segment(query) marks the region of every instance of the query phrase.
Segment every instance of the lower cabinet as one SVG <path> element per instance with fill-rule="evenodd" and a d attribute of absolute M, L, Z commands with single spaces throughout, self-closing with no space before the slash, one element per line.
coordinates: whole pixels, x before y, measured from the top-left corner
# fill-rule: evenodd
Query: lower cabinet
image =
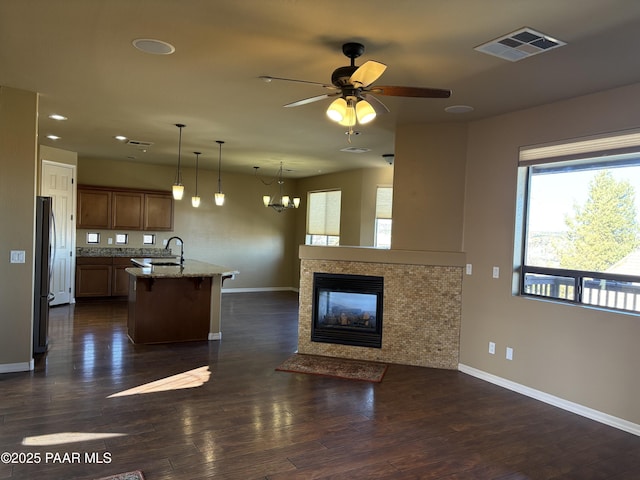
<path fill-rule="evenodd" d="M 128 296 L 129 280 L 129 275 L 125 270 L 125 269 L 133 266 L 129 257 L 113 257 L 112 274 L 112 281 L 111 296 Z"/>
<path fill-rule="evenodd" d="M 129 257 L 78 257 L 76 260 L 76 275 L 75 294 L 76 298 L 99 297 L 128 296 L 128 273 L 124 270 L 132 265 Z"/>

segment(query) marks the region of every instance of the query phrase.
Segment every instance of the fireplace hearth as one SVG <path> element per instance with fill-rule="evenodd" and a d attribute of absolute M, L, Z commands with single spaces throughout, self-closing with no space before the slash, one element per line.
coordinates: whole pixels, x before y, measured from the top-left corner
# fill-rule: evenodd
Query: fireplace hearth
<path fill-rule="evenodd" d="M 321 273 L 315 272 L 313 279 L 313 299 L 311 337 L 312 342 L 330 343 L 364 347 L 381 348 L 382 342 L 383 301 L 384 293 L 384 278 L 379 276 Z"/>

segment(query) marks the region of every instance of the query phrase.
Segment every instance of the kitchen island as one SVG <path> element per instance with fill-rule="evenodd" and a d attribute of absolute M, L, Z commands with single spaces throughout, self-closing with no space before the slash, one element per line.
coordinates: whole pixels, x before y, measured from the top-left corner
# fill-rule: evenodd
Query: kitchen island
<path fill-rule="evenodd" d="M 129 276 L 128 335 L 134 343 L 163 343 L 205 340 L 219 340 L 221 336 L 221 320 L 220 316 L 221 292 L 223 280 L 233 277 L 238 272 L 223 266 L 192 260 L 185 260 L 184 263 L 146 258 L 133 258 L 132 262 L 138 266 L 125 269 Z"/>

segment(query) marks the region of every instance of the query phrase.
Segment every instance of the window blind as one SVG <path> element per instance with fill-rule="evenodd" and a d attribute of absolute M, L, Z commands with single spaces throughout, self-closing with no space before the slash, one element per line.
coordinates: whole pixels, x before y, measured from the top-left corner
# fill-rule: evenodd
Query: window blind
<path fill-rule="evenodd" d="M 640 130 L 635 129 L 621 132 L 617 132 L 587 137 L 568 141 L 539 145 L 521 147 L 519 154 L 519 166 L 526 166 L 534 164 L 551 163 L 605 156 L 609 156 L 640 152 Z"/>
<path fill-rule="evenodd" d="M 392 219 L 392 207 L 393 187 L 378 187 L 376 197 L 376 218 Z"/>
<path fill-rule="evenodd" d="M 311 192 L 309 194 L 307 219 L 308 219 L 307 233 L 311 235 L 324 235 L 339 236 L 340 232 L 340 221 L 341 193 L 340 189 L 331 191 Z"/>

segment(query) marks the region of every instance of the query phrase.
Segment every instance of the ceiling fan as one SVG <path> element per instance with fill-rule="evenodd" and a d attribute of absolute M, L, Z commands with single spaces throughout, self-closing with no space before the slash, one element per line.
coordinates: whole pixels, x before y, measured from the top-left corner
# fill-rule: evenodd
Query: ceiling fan
<path fill-rule="evenodd" d="M 350 59 L 350 65 L 337 68 L 331 75 L 331 84 L 302 80 L 268 76 L 258 77 L 268 82 L 278 80 L 318 85 L 333 92 L 299 100 L 283 106 L 288 107 L 295 107 L 338 96 L 330 105 L 326 112 L 329 118 L 341 125 L 349 127 L 350 132 L 356 123 L 364 124 L 373 120 L 377 114 L 388 112 L 388 108 L 372 94 L 391 96 L 431 98 L 450 98 L 451 90 L 445 89 L 398 86 L 376 86 L 372 85 L 384 72 L 388 66 L 382 63 L 370 60 L 359 66 L 355 66 L 355 59 L 361 56 L 364 52 L 364 45 L 354 42 L 344 43 L 342 47 L 343 54 Z"/>

